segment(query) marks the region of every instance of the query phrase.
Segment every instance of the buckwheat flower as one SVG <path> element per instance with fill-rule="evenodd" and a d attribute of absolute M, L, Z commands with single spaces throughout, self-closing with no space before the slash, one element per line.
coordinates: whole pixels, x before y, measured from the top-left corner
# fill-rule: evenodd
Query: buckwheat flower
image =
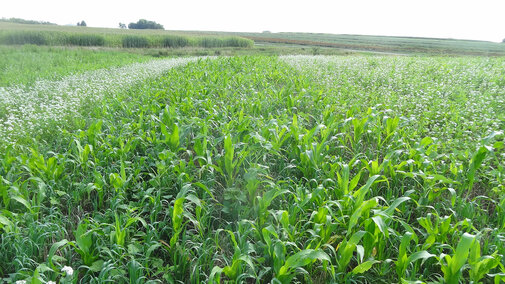
<path fill-rule="evenodd" d="M 61 271 L 66 273 L 67 276 L 72 276 L 74 272 L 73 268 L 68 266 L 64 266 Z"/>
<path fill-rule="evenodd" d="M 28 135 L 35 136 L 42 133 L 49 126 L 63 126 L 66 122 L 65 118 L 80 117 L 86 118 L 86 114 L 78 112 L 85 106 L 91 102 L 99 101 L 105 97 L 112 96 L 118 91 L 127 89 L 132 86 L 147 79 L 156 79 L 172 68 L 196 61 L 198 57 L 187 58 L 155 60 L 144 63 L 135 63 L 121 67 L 101 69 L 64 77 L 60 80 L 39 80 L 31 86 L 20 85 L 0 88 L 0 142 L 14 142 L 21 137 Z"/>
<path fill-rule="evenodd" d="M 14 283 L 17 284 L 25 284 L 28 282 L 25 280 L 18 280 Z"/>
<path fill-rule="evenodd" d="M 56 284 L 56 282 L 54 281 L 48 281 L 47 284 Z"/>

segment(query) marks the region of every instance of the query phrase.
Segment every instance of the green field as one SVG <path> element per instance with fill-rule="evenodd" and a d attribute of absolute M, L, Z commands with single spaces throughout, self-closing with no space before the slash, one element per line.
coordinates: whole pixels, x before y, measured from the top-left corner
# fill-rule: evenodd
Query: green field
<path fill-rule="evenodd" d="M 57 47 L 42 47 L 30 45 L 20 46 L 0 46 L 0 87 L 19 85 L 32 85 L 35 81 L 43 79 L 58 80 L 70 74 L 75 74 L 98 69 L 123 66 L 135 62 L 143 62 L 154 59 L 152 57 L 140 54 L 108 50 L 78 49 L 72 49 Z"/>
<path fill-rule="evenodd" d="M 129 48 L 174 48 L 193 47 L 212 48 L 235 47 L 245 48 L 253 46 L 253 41 L 248 39 L 236 36 L 206 35 L 190 35 L 186 33 L 175 32 L 171 32 L 163 30 L 138 30 L 82 27 L 72 26 L 44 25 L 23 24 L 4 22 L 0 22 L 0 44 L 7 45 L 20 45 L 27 44 L 57 46 L 75 46 L 102 47 Z"/>
<path fill-rule="evenodd" d="M 433 55 L 456 56 L 505 56 L 505 43 L 470 40 L 383 36 L 307 33 L 293 33 L 283 32 L 275 33 L 265 32 L 261 33 L 194 31 L 139 30 L 69 26 L 24 24 L 4 22 L 0 22 L 0 44 L 18 45 L 23 44 L 28 44 L 58 46 L 74 46 L 116 48 L 125 48 L 133 50 L 149 50 L 148 54 L 160 56 L 201 55 L 284 54 L 338 55 L 351 53 L 393 55 L 413 55 L 420 56 Z"/>
<path fill-rule="evenodd" d="M 197 31 L 192 34 L 227 35 L 232 35 L 244 37 L 253 40 L 258 44 L 302 46 L 326 47 L 343 51 L 381 53 L 403 55 L 407 54 L 412 55 L 451 55 L 449 56 L 460 55 L 495 56 L 505 56 L 505 44 L 501 43 L 471 40 L 446 39 L 386 36 L 354 35 L 338 34 L 308 33 L 291 33 L 287 32 L 271 33 L 266 32 L 262 33 L 226 32 L 203 32 Z"/>
<path fill-rule="evenodd" d="M 204 282 L 239 283 L 499 283 L 505 281 L 505 60 L 501 58 L 472 57 L 316 56 L 251 56 L 156 59 L 141 55 L 111 51 L 28 46 L 18 53 L 10 47 L 1 47 L 4 64 L 0 93 L 0 279 L 10 284 L 22 279 L 30 283 L 200 283 Z"/>

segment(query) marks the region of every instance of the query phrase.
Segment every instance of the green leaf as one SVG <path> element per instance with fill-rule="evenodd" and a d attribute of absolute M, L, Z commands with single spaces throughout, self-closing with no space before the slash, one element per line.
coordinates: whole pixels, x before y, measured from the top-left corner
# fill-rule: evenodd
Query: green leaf
<path fill-rule="evenodd" d="M 27 200 L 20 196 L 13 196 L 12 199 L 17 201 L 27 208 L 31 213 L 31 206 L 28 202 Z"/>
<path fill-rule="evenodd" d="M 359 231 L 355 233 L 354 233 L 348 241 L 344 240 L 341 244 L 338 250 L 340 257 L 339 262 L 338 260 L 339 271 L 343 272 L 347 267 L 353 255 L 353 253 L 359 242 L 363 237 L 366 233 L 365 231 Z"/>
<path fill-rule="evenodd" d="M 471 190 L 475 179 L 475 174 L 476 172 L 480 167 L 486 155 L 489 150 L 484 146 L 483 146 L 479 148 L 479 149 L 474 155 L 472 158 L 469 170 L 467 175 L 468 181 L 468 189 Z"/>
<path fill-rule="evenodd" d="M 424 147 L 426 146 L 433 143 L 434 142 L 432 138 L 430 137 L 426 137 L 422 139 L 420 144 L 422 144 L 420 145 Z"/>
<path fill-rule="evenodd" d="M 0 229 L 2 229 L 7 233 L 11 232 L 13 229 L 13 224 L 8 218 L 1 214 L 0 215 Z"/>
<path fill-rule="evenodd" d="M 377 202 L 376 198 L 373 198 L 369 200 L 362 203 L 354 212 L 351 216 L 349 220 L 348 231 L 348 235 L 353 232 L 352 231 L 353 227 L 357 224 L 358 220 L 364 212 L 368 212 L 372 208 L 376 206 Z"/>
<path fill-rule="evenodd" d="M 222 282 L 220 280 L 221 273 L 223 272 L 223 269 L 222 268 L 218 266 L 214 266 L 209 277 L 209 283 L 218 283 Z"/>
<path fill-rule="evenodd" d="M 320 250 L 306 249 L 291 256 L 287 259 L 285 264 L 280 269 L 278 277 L 288 274 L 291 269 L 295 269 L 309 264 L 316 260 L 326 261 L 331 262 L 330 257 L 324 252 Z"/>
<path fill-rule="evenodd" d="M 177 151 L 180 143 L 179 133 L 179 129 L 178 125 L 174 123 L 172 132 L 169 137 L 169 145 L 172 151 L 175 152 Z"/>
<path fill-rule="evenodd" d="M 427 259 L 431 258 L 436 256 L 424 250 L 422 251 L 416 252 L 409 256 L 406 263 L 408 264 L 416 261 L 420 259 L 423 259 L 423 262 Z"/>
<path fill-rule="evenodd" d="M 94 262 L 93 262 L 91 266 L 90 265 L 89 270 L 93 272 L 97 272 L 101 271 L 102 267 L 103 267 L 104 261 L 102 260 L 98 260 Z"/>
<path fill-rule="evenodd" d="M 409 197 L 407 197 L 403 196 L 405 197 L 400 197 L 396 199 L 395 200 L 384 212 L 386 215 L 390 216 L 392 215 L 394 210 L 402 203 L 406 201 L 412 199 Z"/>
<path fill-rule="evenodd" d="M 225 167 L 226 173 L 230 176 L 232 175 L 233 171 L 233 165 L 234 151 L 234 147 L 233 147 L 231 135 L 227 135 L 225 138 L 224 142 L 225 158 Z"/>
<path fill-rule="evenodd" d="M 53 258 L 56 252 L 60 249 L 65 247 L 69 245 L 71 245 L 75 247 L 75 244 L 65 239 L 62 240 L 53 244 L 49 250 L 48 259 L 50 266 L 55 270 L 56 270 L 56 266 L 53 263 Z"/>
<path fill-rule="evenodd" d="M 205 191 L 213 200 L 217 201 L 213 194 L 212 193 L 207 186 L 199 182 L 195 182 L 197 183 L 193 183 L 193 185 L 197 186 Z"/>
<path fill-rule="evenodd" d="M 457 274 L 459 271 L 467 261 L 470 249 L 475 239 L 475 236 L 467 233 L 464 233 L 459 242 L 456 249 L 456 252 L 452 260 L 452 264 L 449 264 L 451 270 L 453 274 Z"/>
<path fill-rule="evenodd" d="M 352 274 L 359 274 L 363 273 L 367 271 L 375 264 L 380 262 L 381 261 L 374 260 L 370 260 L 365 262 L 357 266 L 352 270 Z"/>
<path fill-rule="evenodd" d="M 173 236 L 170 240 L 170 246 L 173 247 L 176 243 L 178 239 L 178 236 L 182 228 L 183 217 L 184 207 L 183 205 L 185 200 L 185 197 L 180 197 L 175 200 L 173 209 L 172 214 L 172 215 Z"/>
<path fill-rule="evenodd" d="M 373 216 L 372 219 L 379 229 L 383 234 L 383 235 L 387 237 L 387 230 L 388 226 L 387 225 L 384 221 L 382 217 L 383 216 Z"/>
<path fill-rule="evenodd" d="M 370 188 L 380 176 L 381 175 L 374 175 L 368 179 L 367 183 L 354 193 L 353 196 L 356 199 L 355 206 L 360 206 L 364 199 L 366 195 Z"/>

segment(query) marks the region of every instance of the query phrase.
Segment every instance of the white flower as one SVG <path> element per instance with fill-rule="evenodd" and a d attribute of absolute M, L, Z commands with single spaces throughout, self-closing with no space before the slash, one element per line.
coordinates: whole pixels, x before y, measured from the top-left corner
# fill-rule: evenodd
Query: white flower
<path fill-rule="evenodd" d="M 67 276 L 72 276 L 74 272 L 73 268 L 68 266 L 64 266 L 61 271 L 66 273 Z"/>
<path fill-rule="evenodd" d="M 48 281 L 47 284 L 56 284 L 56 282 L 54 281 Z"/>
<path fill-rule="evenodd" d="M 156 60 L 144 63 L 136 63 L 121 67 L 95 70 L 75 75 L 70 75 L 56 81 L 46 80 L 39 80 L 31 86 L 0 87 L 0 142 L 7 144 L 14 142 L 20 137 L 27 135 L 35 136 L 42 131 L 49 125 L 62 125 L 67 117 L 75 117 L 86 103 L 99 101 L 106 96 L 113 96 L 117 91 L 126 89 L 131 86 L 150 78 L 154 79 L 161 76 L 171 68 L 196 61 L 198 57 Z"/>
<path fill-rule="evenodd" d="M 17 284 L 25 284 L 28 282 L 25 280 L 18 280 L 14 283 Z"/>

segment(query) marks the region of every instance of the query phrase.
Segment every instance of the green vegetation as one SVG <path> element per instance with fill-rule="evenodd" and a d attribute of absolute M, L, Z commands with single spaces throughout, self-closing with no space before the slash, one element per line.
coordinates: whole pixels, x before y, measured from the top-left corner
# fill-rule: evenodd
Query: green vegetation
<path fill-rule="evenodd" d="M 10 283 L 17 280 L 95 283 L 201 282 L 348 283 L 498 282 L 505 280 L 505 134 L 505 100 L 503 96 L 505 60 L 481 58 L 342 57 L 297 57 L 241 57 L 201 59 L 162 73 L 161 78 L 153 78 L 94 99 L 67 118 L 71 123 L 46 128 L 35 138 L 0 144 L 0 276 Z"/>
<path fill-rule="evenodd" d="M 43 21 L 27 20 L 19 18 L 2 18 L 1 17 L 0 22 L 5 22 L 23 24 L 33 24 L 50 25 L 57 25 L 51 22 Z"/>
<path fill-rule="evenodd" d="M 258 43 L 281 44 L 325 47 L 350 51 L 363 51 L 384 53 L 427 55 L 468 55 L 491 56 L 505 56 L 505 46 L 499 43 L 482 41 L 428 38 L 381 36 L 357 35 L 345 35 L 314 33 L 270 33 L 266 32 L 260 33 L 247 33 L 239 32 L 235 33 L 223 32 L 201 32 L 195 31 L 194 34 L 221 35 L 234 35 L 248 38 Z"/>
<path fill-rule="evenodd" d="M 73 49 L 54 47 L 33 46 L 27 45 L 22 47 L 4 46 L 0 46 L 0 87 L 20 85 L 31 86 L 35 81 L 43 79 L 58 80 L 67 75 L 81 73 L 87 71 L 121 66 L 135 62 L 144 62 L 153 58 L 145 55 L 131 53 L 101 50 L 77 49 Z"/>
<path fill-rule="evenodd" d="M 159 29 L 163 30 L 164 29 L 163 25 L 160 24 L 153 21 L 149 21 L 144 19 L 141 19 L 136 22 L 137 23 L 132 23 L 128 24 L 128 28 L 131 29 Z"/>
<path fill-rule="evenodd" d="M 0 44 L 9 45 L 18 45 L 29 44 L 40 45 L 63 46 L 73 45 L 78 46 L 96 46 L 115 47 L 138 48 L 159 48 L 202 47 L 206 48 L 219 47 L 238 47 L 245 48 L 250 47 L 255 43 L 251 40 L 235 36 L 198 36 L 179 33 L 172 33 L 164 31 L 141 30 L 105 29 L 82 27 L 67 27 L 43 25 L 25 25 L 9 23 L 0 23 Z"/>

